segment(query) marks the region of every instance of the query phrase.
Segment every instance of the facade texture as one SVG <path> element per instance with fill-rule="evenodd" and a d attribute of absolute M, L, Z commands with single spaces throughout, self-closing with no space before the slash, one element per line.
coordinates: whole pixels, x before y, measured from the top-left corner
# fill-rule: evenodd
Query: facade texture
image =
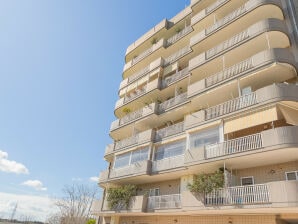
<path fill-rule="evenodd" d="M 116 120 L 111 124 L 110 133 L 113 143 L 106 147 L 105 156 L 108 168 L 100 173 L 99 185 L 105 190 L 101 200 L 93 204 L 93 212 L 103 224 L 156 224 L 194 223 L 231 224 L 235 223 L 256 224 L 275 224 L 298 223 L 298 81 L 297 77 L 298 61 L 298 31 L 297 27 L 298 0 L 192 0 L 190 5 L 170 20 L 163 20 L 131 45 L 127 49 L 122 81 L 119 88 L 119 98 L 115 106 Z M 224 171 L 224 186 L 199 196 L 188 189 L 198 174 L 211 174 L 220 169 Z M 137 194 L 131 198 L 128 206 L 110 207 L 107 198 L 107 189 L 128 184 L 137 185 Z"/>

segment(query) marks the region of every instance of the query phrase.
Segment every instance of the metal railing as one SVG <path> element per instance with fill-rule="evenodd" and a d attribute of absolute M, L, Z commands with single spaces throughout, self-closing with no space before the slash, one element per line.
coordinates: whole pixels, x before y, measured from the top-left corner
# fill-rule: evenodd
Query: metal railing
<path fill-rule="evenodd" d="M 219 7 L 226 2 L 230 1 L 228 0 L 218 0 L 218 1 L 206 8 L 206 13 L 208 14 L 212 11 Z"/>
<path fill-rule="evenodd" d="M 128 138 L 115 142 L 115 146 L 114 150 L 118 150 L 125 147 L 132 145 L 137 143 L 138 139 L 138 134 L 133 136 L 132 136 Z"/>
<path fill-rule="evenodd" d="M 254 92 L 255 93 L 248 94 L 240 97 L 223 103 L 209 108 L 205 110 L 205 120 L 207 120 L 222 116 L 223 115 L 234 112 L 238 110 L 242 109 L 255 104 L 257 103 L 256 97 L 256 93 Z"/>
<path fill-rule="evenodd" d="M 226 155 L 248 151 L 261 148 L 262 146 L 262 140 L 261 133 L 251 135 L 235 139 L 216 144 L 208 145 L 205 148 L 205 155 L 206 159 L 218 157 Z"/>
<path fill-rule="evenodd" d="M 132 65 L 134 65 L 140 61 L 151 53 L 152 53 L 153 49 L 153 47 L 150 47 L 150 48 L 146 50 L 137 56 L 132 59 Z"/>
<path fill-rule="evenodd" d="M 152 164 L 152 172 L 157 172 L 159 171 L 172 169 L 184 166 L 184 151 L 182 155 L 177 155 L 170 157 L 159 160 L 153 161 Z"/>
<path fill-rule="evenodd" d="M 158 141 L 166 137 L 180 133 L 184 131 L 184 122 L 181 122 L 170 126 L 156 131 L 155 137 L 155 141 Z"/>
<path fill-rule="evenodd" d="M 143 113 L 143 108 L 142 108 L 138 110 L 130 113 L 120 119 L 119 120 L 119 125 L 123 125 L 131 121 L 141 117 Z"/>
<path fill-rule="evenodd" d="M 168 100 L 158 105 L 158 112 L 161 113 L 165 112 L 166 110 L 170 108 L 186 101 L 187 99 L 187 92 L 183 93 Z"/>
<path fill-rule="evenodd" d="M 147 169 L 148 160 L 144 160 L 146 161 L 142 161 L 134 163 L 124 167 L 119 168 L 111 169 L 109 177 L 111 178 L 115 178 L 123 176 L 131 176 L 142 173 L 143 171 L 144 173 L 148 170 Z"/>
<path fill-rule="evenodd" d="M 228 40 L 227 40 L 213 48 L 212 48 L 206 52 L 206 59 L 208 59 L 221 52 L 235 45 L 248 38 L 249 36 L 249 31 L 247 30 L 244 31 L 234 36 Z"/>
<path fill-rule="evenodd" d="M 148 66 L 138 72 L 135 73 L 129 77 L 128 78 L 128 84 L 132 82 L 140 77 L 141 77 L 145 74 L 150 71 L 150 66 Z"/>
<path fill-rule="evenodd" d="M 146 85 L 141 88 L 139 88 L 134 91 L 130 93 L 130 95 L 125 96 L 124 99 L 124 103 L 130 102 L 131 101 L 135 99 L 146 92 L 147 90 L 147 85 Z"/>
<path fill-rule="evenodd" d="M 167 47 L 173 44 L 189 33 L 193 30 L 191 26 L 188 26 L 186 27 L 182 30 L 173 36 L 168 39 L 167 38 L 166 45 Z"/>
<path fill-rule="evenodd" d="M 206 29 L 206 35 L 207 35 L 220 27 L 228 23 L 245 12 L 246 10 L 246 6 L 244 5 L 229 14 L 221 19 L 211 26 Z"/>
<path fill-rule="evenodd" d="M 224 188 L 216 190 L 210 193 L 205 195 L 205 205 L 216 205 L 218 206 L 223 205 L 235 205 L 256 204 L 260 204 L 269 203 L 269 193 L 267 185 L 263 184 L 259 184 L 255 185 L 251 185 L 232 187 Z"/>
<path fill-rule="evenodd" d="M 176 208 L 180 208 L 181 206 L 181 195 L 179 194 L 171 194 L 173 195 L 168 195 L 152 196 L 148 197 L 148 208 L 151 209 L 163 209 Z"/>
<path fill-rule="evenodd" d="M 191 50 L 190 46 L 186 46 L 165 59 L 164 62 L 164 66 L 166 66 L 172 63 L 189 52 L 191 51 Z"/>
<path fill-rule="evenodd" d="M 179 71 L 172 75 L 165 78 L 162 82 L 162 87 L 164 88 L 170 85 L 176 81 L 188 75 L 189 73 L 189 68 L 187 67 L 183 69 L 184 70 Z"/>
<path fill-rule="evenodd" d="M 251 58 L 237 64 L 230 67 L 211 76 L 205 79 L 206 87 L 207 88 L 220 82 L 230 78 L 243 72 L 253 67 L 253 63 L 252 58 Z"/>

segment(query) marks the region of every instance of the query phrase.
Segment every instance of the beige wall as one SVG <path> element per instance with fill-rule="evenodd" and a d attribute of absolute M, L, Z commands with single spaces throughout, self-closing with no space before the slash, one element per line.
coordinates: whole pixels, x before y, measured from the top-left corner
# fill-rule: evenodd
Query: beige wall
<path fill-rule="evenodd" d="M 150 190 L 148 189 L 159 188 L 160 190 L 160 195 L 178 194 L 179 193 L 180 179 L 176 179 L 178 180 L 173 180 L 162 182 L 145 184 L 143 185 L 139 185 L 138 188 L 142 190 L 140 190 L 138 191 L 138 195 L 140 195 L 144 194 Z"/>
<path fill-rule="evenodd" d="M 290 162 L 281 164 L 265 166 L 261 167 L 256 167 L 247 169 L 239 170 L 232 171 L 233 175 L 237 176 L 236 177 L 236 185 L 241 185 L 240 178 L 241 177 L 253 176 L 254 178 L 255 184 L 259 184 L 276 181 L 282 181 L 286 180 L 285 173 L 285 172 L 298 170 L 298 161 L 293 161 L 295 162 Z"/>
<path fill-rule="evenodd" d="M 245 224 L 276 224 L 275 216 L 269 216 L 263 215 L 265 216 L 158 216 L 136 217 L 121 217 L 119 224 L 147 224 L 228 224 L 230 220 L 234 224 L 242 223 Z"/>

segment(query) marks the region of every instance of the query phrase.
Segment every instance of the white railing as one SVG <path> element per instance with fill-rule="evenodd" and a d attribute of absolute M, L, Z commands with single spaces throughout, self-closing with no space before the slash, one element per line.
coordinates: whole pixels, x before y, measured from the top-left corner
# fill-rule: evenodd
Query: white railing
<path fill-rule="evenodd" d="M 237 64 L 230 67 L 205 79 L 206 87 L 207 88 L 220 82 L 230 78 L 243 72 L 253 67 L 253 62 L 251 58 Z"/>
<path fill-rule="evenodd" d="M 161 113 L 165 112 L 166 110 L 170 108 L 186 101 L 187 99 L 187 92 L 183 93 L 164 102 L 160 104 L 159 104 L 158 108 L 158 112 Z"/>
<path fill-rule="evenodd" d="M 128 83 L 130 83 L 139 78 L 140 77 L 141 77 L 145 74 L 150 71 L 150 66 L 148 66 L 138 72 L 133 74 L 132 76 L 128 77 Z"/>
<path fill-rule="evenodd" d="M 240 97 L 223 103 L 209 108 L 205 110 L 205 120 L 207 120 L 222 116 L 223 115 L 234 112 L 238 110 L 242 109 L 255 104 L 257 103 L 256 97 L 256 93 L 254 92 L 255 93 L 248 94 Z"/>
<path fill-rule="evenodd" d="M 148 208 L 151 209 L 163 209 L 176 208 L 180 208 L 181 206 L 181 195 L 179 194 L 171 194 L 173 195 L 168 195 L 152 196 L 148 197 Z"/>
<path fill-rule="evenodd" d="M 113 169 L 111 169 L 109 177 L 111 178 L 115 178 L 123 176 L 129 176 L 138 174 L 147 172 L 147 170 L 148 160 L 144 160 L 146 161 L 141 161 L 133 164 L 127 165 L 129 166 Z"/>
<path fill-rule="evenodd" d="M 132 65 L 136 64 L 138 62 L 144 58 L 151 53 L 152 53 L 153 49 L 153 47 L 150 47 L 150 48 L 146 50 L 137 56 L 132 59 Z"/>
<path fill-rule="evenodd" d="M 173 44 L 183 37 L 189 33 L 193 30 L 191 26 L 187 26 L 189 27 L 186 27 L 182 30 L 173 36 L 171 38 L 167 39 L 166 44 L 167 47 Z"/>
<path fill-rule="evenodd" d="M 125 103 L 129 102 L 135 99 L 146 92 L 147 86 L 146 84 L 145 86 L 144 86 L 141 88 L 139 88 L 130 93 L 129 95 L 125 96 L 124 100 L 124 104 Z"/>
<path fill-rule="evenodd" d="M 237 205 L 254 204 L 258 204 L 269 203 L 269 193 L 267 185 L 263 184 L 259 184 L 257 185 L 251 185 L 232 187 L 225 188 L 216 190 L 210 193 L 205 195 L 205 205 Z"/>
<path fill-rule="evenodd" d="M 229 14 L 220 20 L 218 21 L 214 24 L 206 29 L 206 35 L 207 35 L 220 27 L 228 23 L 245 12 L 246 10 L 246 6 L 244 5 Z"/>
<path fill-rule="evenodd" d="M 206 52 L 206 58 L 208 59 L 221 52 L 235 45 L 248 38 L 249 36 L 249 31 L 247 30 L 244 31 L 234 36 L 228 40 L 220 44 L 213 48 L 212 48 Z"/>
<path fill-rule="evenodd" d="M 177 72 L 174 74 L 165 78 L 162 82 L 162 87 L 164 88 L 168 86 L 178 80 L 188 75 L 189 73 L 189 68 L 187 67 L 182 70 L 178 72 Z"/>
<path fill-rule="evenodd" d="M 180 133 L 184 131 L 184 122 L 181 122 L 170 126 L 156 131 L 155 140 L 156 141 L 158 141 L 166 137 Z"/>
<path fill-rule="evenodd" d="M 206 8 L 206 12 L 207 14 L 219 7 L 224 4 L 224 3 L 230 1 L 228 0 L 219 0 L 210 6 Z"/>
<path fill-rule="evenodd" d="M 262 147 L 262 142 L 261 133 L 257 133 L 257 134 L 247 136 L 231 140 L 225 141 L 226 142 L 216 144 L 208 145 L 205 148 L 205 155 L 206 159 L 218 157 L 231 154 L 244 152 L 247 151 L 258 149 Z"/>
<path fill-rule="evenodd" d="M 118 150 L 125 147 L 132 145 L 137 143 L 138 139 L 139 136 L 137 135 L 133 135 L 135 136 L 132 136 L 128 138 L 115 142 L 115 149 L 113 150 Z"/>
<path fill-rule="evenodd" d="M 178 51 L 172 55 L 168 57 L 164 60 L 164 66 L 166 66 L 172 63 L 189 52 L 191 51 L 191 50 L 190 46 L 187 46 L 183 48 Z"/>
<path fill-rule="evenodd" d="M 131 121 L 141 117 L 143 113 L 143 108 L 142 108 L 138 110 L 130 113 L 120 119 L 119 120 L 119 125 L 122 125 L 127 123 Z"/>

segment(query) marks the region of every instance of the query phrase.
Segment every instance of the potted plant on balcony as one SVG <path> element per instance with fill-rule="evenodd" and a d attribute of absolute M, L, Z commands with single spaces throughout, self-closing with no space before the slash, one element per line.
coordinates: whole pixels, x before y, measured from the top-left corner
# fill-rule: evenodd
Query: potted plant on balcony
<path fill-rule="evenodd" d="M 127 210 L 129 206 L 129 204 L 133 196 L 136 196 L 137 190 L 137 189 L 136 185 L 134 185 L 128 184 L 130 185 L 125 185 L 118 187 L 113 188 L 109 188 L 107 192 L 107 197 L 108 207 L 113 210 L 118 210 L 118 211 L 123 209 Z"/>
<path fill-rule="evenodd" d="M 223 187 L 224 185 L 224 173 L 223 169 L 219 169 L 219 170 L 213 173 L 209 174 L 204 173 L 196 175 L 193 181 L 193 183 L 189 183 L 188 185 L 188 189 L 194 194 L 195 194 L 201 198 L 204 202 L 204 204 L 209 204 L 210 200 L 213 205 L 212 201 L 216 199 L 217 204 L 222 204 L 224 200 L 222 199 L 224 198 L 208 198 L 208 203 L 205 196 L 209 194 L 215 190 L 216 190 Z"/>
<path fill-rule="evenodd" d="M 126 114 L 126 115 L 130 113 L 131 111 L 131 109 L 127 107 L 125 107 L 125 109 L 124 107 L 122 111 Z"/>

